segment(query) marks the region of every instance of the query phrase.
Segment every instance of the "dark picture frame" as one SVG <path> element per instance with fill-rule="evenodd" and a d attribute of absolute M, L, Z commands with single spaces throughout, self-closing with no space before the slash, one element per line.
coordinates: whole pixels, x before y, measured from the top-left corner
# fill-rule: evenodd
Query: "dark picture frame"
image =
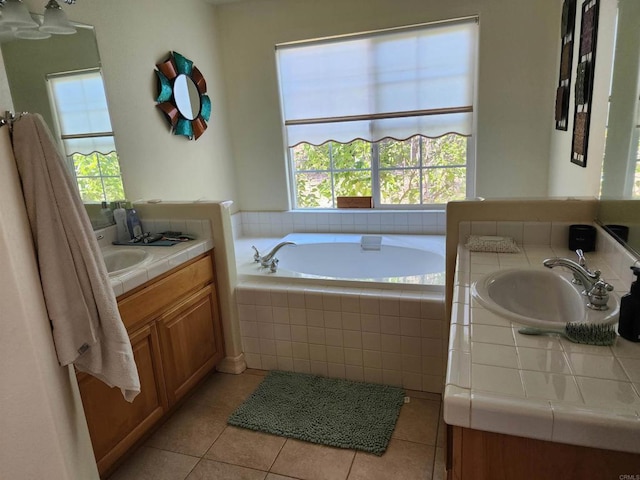
<path fill-rule="evenodd" d="M 593 84 L 595 69 L 598 24 L 599 14 L 599 0 L 585 0 L 582 5 L 582 14 L 578 62 L 576 74 L 575 91 L 574 125 L 571 152 L 571 162 L 585 168 L 587 164 L 588 143 L 593 94 Z"/>
<path fill-rule="evenodd" d="M 556 92 L 555 117 L 556 129 L 565 131 L 568 130 L 568 121 L 573 57 L 575 24 L 576 6 L 577 0 L 564 0 L 562 10 L 561 33 L 561 57 L 560 61 L 558 85 Z"/>

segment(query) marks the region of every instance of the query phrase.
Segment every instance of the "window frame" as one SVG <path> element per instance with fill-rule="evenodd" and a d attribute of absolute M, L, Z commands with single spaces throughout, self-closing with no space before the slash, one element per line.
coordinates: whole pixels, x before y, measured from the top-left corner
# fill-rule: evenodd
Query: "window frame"
<path fill-rule="evenodd" d="M 102 201 L 111 202 L 118 199 L 107 199 L 107 190 L 105 186 L 105 179 L 116 178 L 120 180 L 124 192 L 124 187 L 122 177 L 122 172 L 119 167 L 120 175 L 102 175 L 102 163 L 98 159 L 98 170 L 101 175 L 87 176 L 77 176 L 76 169 L 73 158 L 73 154 L 68 152 L 65 146 L 64 140 L 113 137 L 113 149 L 119 162 L 119 158 L 113 130 L 101 132 L 88 132 L 72 134 L 63 134 L 61 124 L 61 115 L 58 109 L 52 80 L 59 78 L 69 78 L 76 76 L 96 73 L 101 79 L 104 92 L 106 98 L 106 88 L 104 88 L 104 79 L 101 67 L 92 67 L 94 68 L 81 69 L 47 74 L 45 78 L 50 107 L 54 123 L 55 136 L 61 151 L 65 156 L 65 161 L 80 194 L 82 193 L 77 179 L 99 179 L 102 189 Z M 87 201 L 83 200 L 84 203 L 99 204 L 101 201 Z M 102 152 L 97 152 L 103 155 L 107 155 Z M 108 122 L 111 124 L 111 117 Z"/>
<path fill-rule="evenodd" d="M 466 137 L 466 162 L 463 164 L 447 166 L 426 166 L 422 164 L 416 167 L 380 168 L 378 142 L 369 142 L 371 146 L 371 189 L 373 201 L 373 209 L 384 210 L 441 210 L 447 203 L 396 204 L 381 204 L 380 171 L 401 170 L 418 170 L 422 173 L 427 170 L 441 170 L 453 168 L 466 168 L 465 183 L 465 195 L 467 199 L 475 197 L 475 135 Z M 337 210 L 337 206 L 329 207 L 302 207 L 298 205 L 298 197 L 296 187 L 296 174 L 301 172 L 308 173 L 323 173 L 328 172 L 331 176 L 335 173 L 354 171 L 360 171 L 356 169 L 333 169 L 333 156 L 331 160 L 330 170 L 296 170 L 293 147 L 287 147 L 287 174 L 289 189 L 290 207 L 294 210 L 314 211 L 327 210 Z M 333 179 L 331 183 L 332 201 L 336 198 Z"/>
<path fill-rule="evenodd" d="M 470 130 L 464 135 L 458 134 L 467 138 L 465 165 L 425 167 L 421 164 L 418 168 L 422 172 L 432 170 L 465 167 L 465 195 L 467 199 L 476 197 L 476 185 L 477 111 L 478 56 L 479 35 L 476 39 L 473 60 L 474 65 L 471 110 L 471 121 Z M 294 146 L 289 146 L 287 126 L 299 123 L 325 123 L 317 119 L 313 119 L 285 121 L 284 114 L 283 90 L 278 79 L 281 111 L 283 116 L 281 125 L 285 150 L 286 178 L 288 184 L 289 198 L 289 205 L 291 209 L 308 211 L 337 210 L 335 203 L 335 189 L 333 177 L 331 183 L 332 199 L 333 207 L 299 207 L 297 194 L 295 157 L 293 153 Z M 378 143 L 385 138 L 372 142 L 371 165 L 371 193 L 373 200 L 373 209 L 384 210 L 441 210 L 447 203 L 395 204 L 381 204 L 380 170 L 388 170 L 379 168 Z M 466 21 L 473 20 L 479 25 L 479 15 L 470 16 L 439 21 L 388 28 L 378 30 L 298 41 L 276 45 L 276 50 L 281 46 L 300 44 L 313 44 L 326 41 L 339 42 L 343 39 L 347 40 L 360 37 L 382 35 L 388 32 L 426 28 Z M 328 122 L 347 121 L 347 117 L 342 118 L 338 117 L 333 119 L 327 118 Z M 341 171 L 333 169 L 333 160 L 329 172 L 332 177 L 334 173 Z M 409 116 L 420 115 L 420 111 L 406 112 Z M 389 114 L 382 114 L 379 118 L 385 118 Z M 377 115 L 369 115 L 373 121 Z M 328 172 L 325 170 L 317 170 L 318 173 Z M 443 110 L 453 111 L 458 107 Z M 400 116 L 400 112 L 390 114 Z M 309 169 L 302 172 L 314 172 Z M 424 111 L 428 115 L 432 113 Z"/>

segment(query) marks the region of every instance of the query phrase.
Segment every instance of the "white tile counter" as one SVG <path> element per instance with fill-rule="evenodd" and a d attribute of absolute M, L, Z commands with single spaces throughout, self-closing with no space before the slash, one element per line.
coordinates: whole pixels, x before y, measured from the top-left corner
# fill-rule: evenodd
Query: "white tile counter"
<path fill-rule="evenodd" d="M 192 240 L 176 244 L 172 246 L 146 246 L 138 244 L 128 245 L 113 245 L 112 242 L 116 240 L 116 229 L 115 225 L 95 231 L 98 239 L 98 243 L 103 253 L 125 249 L 139 249 L 148 253 L 148 257 L 135 267 L 116 275 L 110 275 L 110 282 L 116 296 L 119 296 L 208 251 L 214 247 L 209 220 L 203 219 L 173 219 L 151 220 L 144 219 L 144 231 L 159 232 L 171 230 L 182 232 L 195 236 L 196 240 Z"/>
<path fill-rule="evenodd" d="M 110 282 L 116 296 L 121 295 L 174 268 L 212 249 L 214 244 L 211 238 L 184 242 L 171 246 L 123 246 L 109 245 L 102 248 L 104 252 L 120 249 L 140 249 L 146 251 L 149 256 L 139 265 L 118 275 L 110 276 Z"/>
<path fill-rule="evenodd" d="M 517 333 L 522 326 L 497 315 L 484 308 L 471 297 L 471 284 L 486 274 L 502 269 L 541 265 L 545 258 L 559 256 L 573 259 L 576 255 L 567 249 L 547 246 L 525 245 L 518 254 L 474 253 L 459 245 L 451 318 L 448 361 L 444 399 L 444 419 L 447 424 L 480 430 L 591 447 L 640 453 L 640 343 L 633 343 L 619 337 L 612 347 L 576 344 L 556 335 L 528 336 Z M 631 274 L 622 279 L 631 263 L 610 267 L 611 251 L 602 247 L 602 253 L 586 253 L 588 268 L 601 270 L 603 279 L 615 286 L 614 295 L 622 295 L 629 290 Z M 567 270 L 557 267 L 553 270 L 571 275 Z"/>

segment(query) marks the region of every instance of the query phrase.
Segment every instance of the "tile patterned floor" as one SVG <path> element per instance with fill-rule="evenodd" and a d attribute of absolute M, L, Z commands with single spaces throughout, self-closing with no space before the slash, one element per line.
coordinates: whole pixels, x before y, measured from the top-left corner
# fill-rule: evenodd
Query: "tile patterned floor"
<path fill-rule="evenodd" d="M 247 430 L 226 425 L 226 418 L 257 387 L 266 371 L 248 370 L 240 375 L 213 373 L 186 403 L 110 476 L 109 480 L 287 480 L 295 479 L 306 480 L 445 480 L 444 432 L 440 395 L 409 391 L 410 402 L 403 406 L 387 451 L 381 457 L 357 451 L 328 447 Z"/>

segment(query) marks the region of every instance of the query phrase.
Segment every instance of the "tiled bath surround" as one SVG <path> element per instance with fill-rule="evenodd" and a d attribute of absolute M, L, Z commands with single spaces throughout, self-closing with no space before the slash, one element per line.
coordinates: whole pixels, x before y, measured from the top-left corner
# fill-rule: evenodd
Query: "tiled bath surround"
<path fill-rule="evenodd" d="M 444 234 L 446 225 L 444 211 L 387 211 L 381 210 L 369 211 L 365 210 L 351 211 L 340 210 L 328 211 L 254 212 L 241 212 L 232 216 L 232 221 L 235 237 L 247 236 L 252 237 L 276 237 L 294 233 L 384 233 L 407 234 Z"/>
<path fill-rule="evenodd" d="M 305 288 L 300 285 L 280 285 L 246 282 L 236 287 L 236 294 L 244 354 L 249 368 L 283 370 L 317 374 L 332 377 L 402 386 L 409 389 L 441 393 L 443 389 L 445 344 L 443 336 L 445 330 L 443 297 L 441 293 L 394 290 L 372 290 L 323 287 Z"/>
<path fill-rule="evenodd" d="M 403 386 L 407 388 L 441 393 L 448 332 L 448 321 L 444 317 L 443 301 L 440 294 L 411 291 L 340 289 L 330 287 L 253 283 L 242 283 L 235 289 L 245 357 L 249 368 L 289 370 Z M 566 245 L 570 222 L 480 222 L 460 222 L 459 237 L 463 244 L 469 234 L 512 236 L 519 245 L 532 246 Z M 283 235 L 292 231 L 320 231 L 321 223 L 304 223 L 305 215 L 323 215 L 294 212 L 288 214 L 302 217 L 287 217 L 286 213 L 243 213 L 232 216 L 234 235 L 267 235 L 269 231 L 273 235 Z M 438 222 L 444 223 L 444 214 L 440 212 L 411 212 L 394 224 L 395 232 L 409 233 L 399 224 L 405 220 L 417 223 L 419 219 L 428 223 L 435 219 L 434 232 L 423 224 L 419 233 L 440 233 Z M 608 256 L 617 255 L 618 260 L 606 261 L 610 265 L 627 265 L 628 258 L 623 248 L 599 235 L 599 249 Z M 365 225 L 372 213 L 338 213 L 336 215 L 349 215 L 343 231 Z M 631 278 L 629 274 L 620 269 L 615 274 L 621 278 Z M 396 212 L 388 212 L 387 225 L 391 228 L 390 220 Z M 295 224 L 286 222 L 285 218 L 299 218 Z"/>

